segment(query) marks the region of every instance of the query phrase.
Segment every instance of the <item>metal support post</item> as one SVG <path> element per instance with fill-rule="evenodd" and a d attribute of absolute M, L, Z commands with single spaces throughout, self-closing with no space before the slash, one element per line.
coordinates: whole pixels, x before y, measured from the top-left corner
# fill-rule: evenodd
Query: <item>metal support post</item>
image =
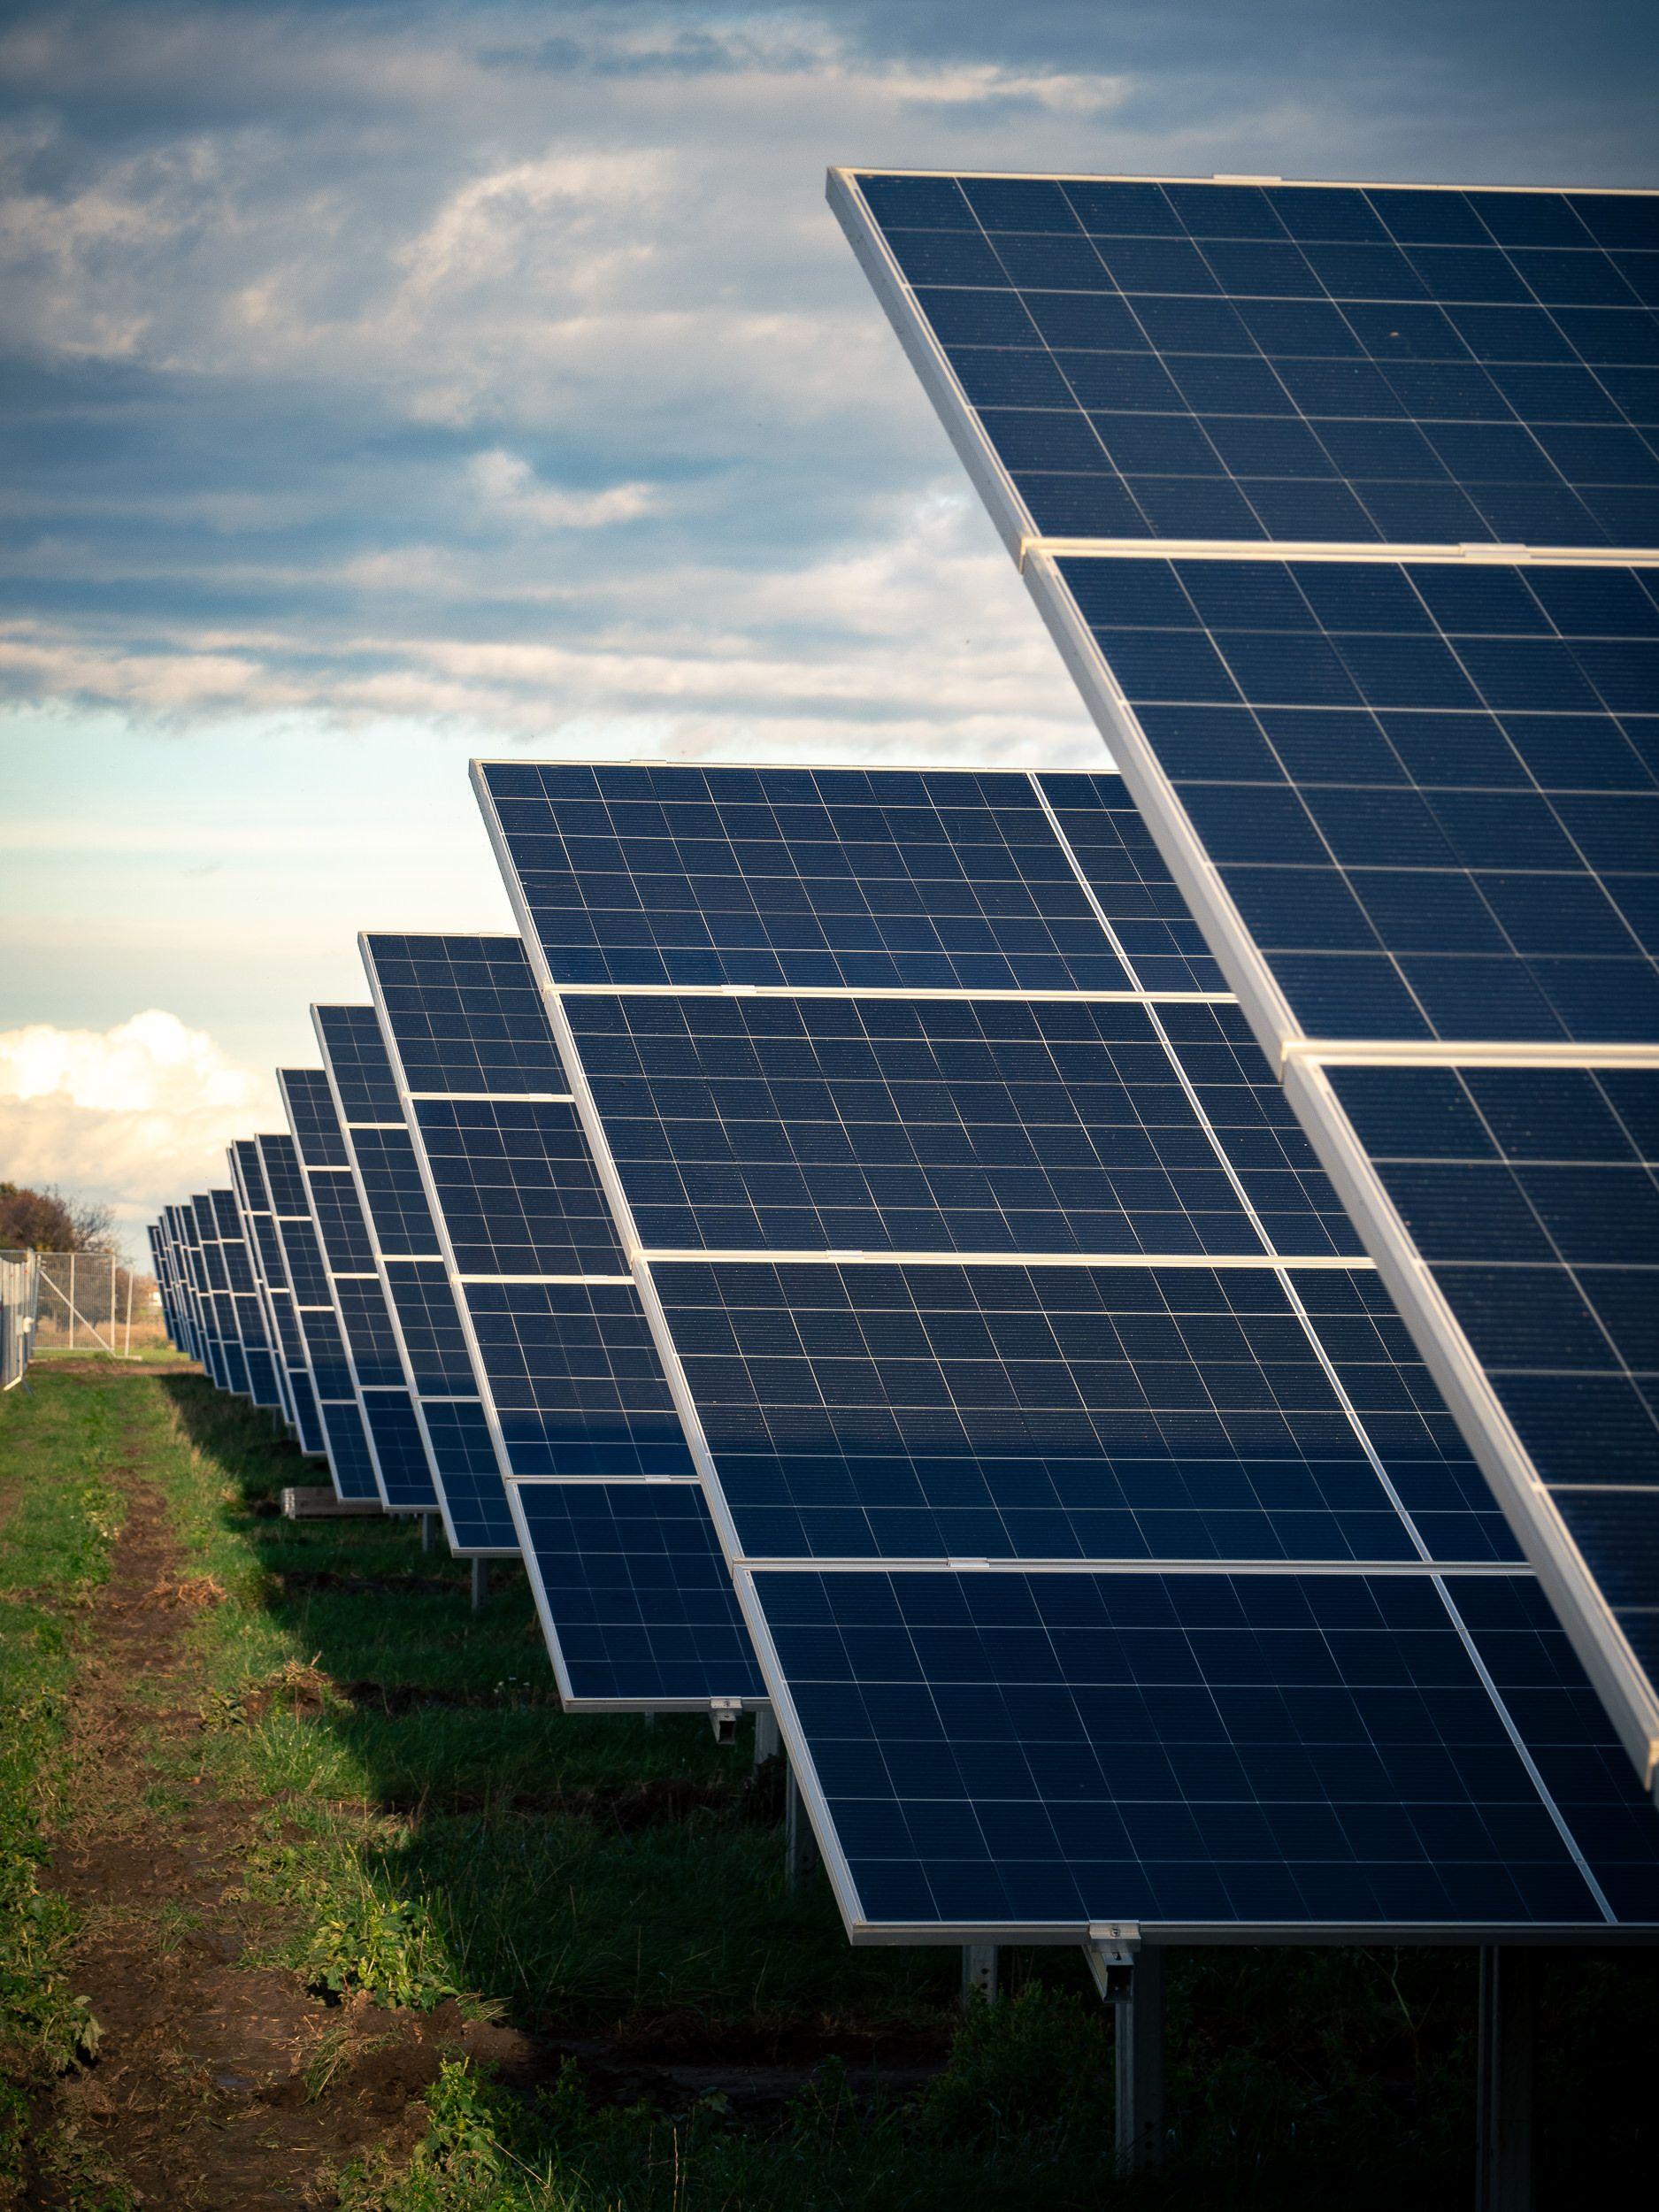
<path fill-rule="evenodd" d="M 489 1590 L 489 1561 L 483 1557 L 474 1557 L 471 1563 L 471 1600 L 472 1610 L 475 1616 L 484 1611 L 488 1601 Z"/>
<path fill-rule="evenodd" d="M 1102 1925 L 1093 1930 L 1086 1955 L 1098 1990 L 1115 2013 L 1116 2153 L 1121 2171 L 1140 2171 L 1162 2163 L 1164 2143 L 1164 1961 L 1161 1951 L 1142 1946 L 1138 1927 L 1127 1924 Z"/>
<path fill-rule="evenodd" d="M 437 1516 L 428 1513 L 423 1513 L 419 1516 L 421 1534 L 421 1549 L 423 1554 L 430 1554 L 434 1548 L 434 1527 Z"/>
<path fill-rule="evenodd" d="M 1164 2127 L 1164 1973 L 1161 1952 L 1142 1947 L 1130 1972 L 1128 1994 L 1116 2008 L 1117 2155 L 1120 2168 L 1133 2172 L 1162 2163 Z"/>
<path fill-rule="evenodd" d="M 1486 1946 L 1479 1952 L 1479 1978 L 1477 2196 L 1478 2212 L 1531 2212 L 1533 2205 L 1532 2133 L 1536 2013 L 1536 1959 L 1524 1947 Z"/>
<path fill-rule="evenodd" d="M 820 1861 L 816 1839 L 792 1764 L 787 1769 L 785 1788 L 786 1856 L 786 1886 L 790 1894 L 799 1894 L 806 1888 Z"/>
<path fill-rule="evenodd" d="M 781 1740 L 777 1720 L 769 1705 L 757 1710 L 755 1717 L 754 1742 L 754 1763 L 757 1769 L 766 1759 L 779 1755 L 781 1749 Z"/>
<path fill-rule="evenodd" d="M 995 2001 L 999 1993 L 999 1948 L 993 1944 L 970 1943 L 962 1947 L 962 2000 L 965 2010 L 977 1997 L 986 2001 Z"/>
<path fill-rule="evenodd" d="M 657 1723 L 657 1714 L 655 1710 L 649 1709 L 642 1712 L 641 1717 L 644 1726 L 648 1731 L 655 1729 Z"/>

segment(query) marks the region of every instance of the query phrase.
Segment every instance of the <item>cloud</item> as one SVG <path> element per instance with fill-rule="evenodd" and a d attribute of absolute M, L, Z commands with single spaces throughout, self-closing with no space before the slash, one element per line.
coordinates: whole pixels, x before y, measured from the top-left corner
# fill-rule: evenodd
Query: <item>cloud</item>
<path fill-rule="evenodd" d="M 233 1063 L 206 1033 L 189 1028 L 173 1014 L 152 1008 L 101 1033 L 37 1024 L 0 1033 L 0 1179 L 27 1186 L 57 1185 L 75 1197 L 111 1204 L 131 1255 L 141 1256 L 136 1232 L 164 1204 L 188 1192 L 226 1182 L 226 1145 L 261 1125 L 283 1125 L 273 1083 Z"/>
<path fill-rule="evenodd" d="M 475 454 L 468 466 L 469 479 L 482 506 L 516 524 L 537 530 L 591 529 L 640 518 L 659 503 L 658 489 L 644 482 L 622 483 L 585 493 L 541 483 L 529 462 L 500 448 Z"/>

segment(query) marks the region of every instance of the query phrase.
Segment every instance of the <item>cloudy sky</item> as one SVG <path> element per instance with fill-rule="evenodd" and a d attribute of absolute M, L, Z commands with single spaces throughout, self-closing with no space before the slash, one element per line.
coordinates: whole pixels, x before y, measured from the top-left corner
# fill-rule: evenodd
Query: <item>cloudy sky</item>
<path fill-rule="evenodd" d="M 1641 0 L 903 0 L 804 7 L 334 4 L 74 7 L 0 11 L 0 1174 L 110 1197 L 132 1221 L 204 1175 L 214 1148 L 275 1112 L 271 1065 L 311 1054 L 307 1002 L 363 994 L 351 938 L 357 926 L 501 926 L 506 913 L 464 780 L 472 753 L 1080 762 L 1100 758 L 1091 731 L 822 199 L 829 163 L 1608 184 L 1659 183 L 1654 113 L 1659 48 Z"/>

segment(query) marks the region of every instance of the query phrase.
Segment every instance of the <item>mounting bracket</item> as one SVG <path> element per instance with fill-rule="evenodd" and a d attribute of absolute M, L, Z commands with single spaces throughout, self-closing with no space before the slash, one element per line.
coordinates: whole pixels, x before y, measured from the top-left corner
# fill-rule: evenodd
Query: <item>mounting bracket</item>
<path fill-rule="evenodd" d="M 743 1709 L 741 1699 L 724 1698 L 710 1701 L 709 1717 L 717 1743 L 725 1748 L 736 1743 L 738 1724 Z"/>

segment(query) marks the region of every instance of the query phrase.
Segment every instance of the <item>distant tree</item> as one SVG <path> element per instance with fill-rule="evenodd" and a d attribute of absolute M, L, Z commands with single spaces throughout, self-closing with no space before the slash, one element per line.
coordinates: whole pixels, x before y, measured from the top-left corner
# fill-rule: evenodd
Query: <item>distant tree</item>
<path fill-rule="evenodd" d="M 0 1180 L 0 1248 L 30 1248 L 43 1251 L 109 1253 L 114 1248 L 113 1216 L 111 1208 L 92 1202 L 66 1199 L 55 1186 L 36 1190 Z"/>

